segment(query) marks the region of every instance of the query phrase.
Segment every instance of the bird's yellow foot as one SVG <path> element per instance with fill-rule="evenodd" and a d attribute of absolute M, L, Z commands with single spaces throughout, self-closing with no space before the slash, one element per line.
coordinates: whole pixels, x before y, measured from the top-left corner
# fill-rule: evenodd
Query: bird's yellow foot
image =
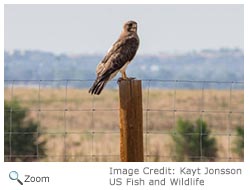
<path fill-rule="evenodd" d="M 124 78 L 120 77 L 119 79 L 118 77 L 117 83 L 120 83 L 122 80 L 126 80 Z"/>
<path fill-rule="evenodd" d="M 134 80 L 136 78 L 134 77 L 130 77 L 125 80 Z"/>
<path fill-rule="evenodd" d="M 124 79 L 125 78 L 120 77 L 117 81 L 117 83 L 119 83 L 124 80 L 134 80 L 135 78 L 136 77 L 132 77 L 128 78 L 128 77 Z"/>

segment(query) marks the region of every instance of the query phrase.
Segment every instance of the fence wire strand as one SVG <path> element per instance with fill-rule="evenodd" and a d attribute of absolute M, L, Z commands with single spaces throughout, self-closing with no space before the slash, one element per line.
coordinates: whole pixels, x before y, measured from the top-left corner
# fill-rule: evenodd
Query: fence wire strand
<path fill-rule="evenodd" d="M 68 161 L 72 158 L 81 159 L 82 157 L 84 161 L 107 161 L 109 157 L 113 161 L 119 161 L 119 153 L 115 154 L 111 153 L 112 154 L 99 154 L 96 150 L 97 145 L 95 141 L 98 137 L 98 135 L 119 135 L 119 125 L 115 130 L 99 131 L 95 126 L 95 122 L 99 115 L 100 114 L 109 112 L 111 114 L 120 112 L 118 108 L 110 107 L 100 108 L 96 107 L 96 102 L 97 100 L 95 96 L 91 97 L 91 108 L 69 108 L 69 94 L 71 87 L 69 83 L 74 82 L 92 82 L 93 80 L 66 79 L 64 80 L 5 80 L 5 89 L 10 89 L 10 101 L 14 101 L 16 97 L 14 90 L 20 86 L 25 87 L 34 88 L 34 86 L 30 87 L 27 83 L 31 82 L 36 84 L 38 90 L 37 101 L 37 108 L 28 107 L 28 112 L 35 112 L 37 116 L 38 126 L 36 132 L 23 132 L 13 131 L 13 113 L 21 111 L 12 108 L 12 105 L 9 110 L 5 110 L 5 113 L 9 111 L 9 132 L 4 133 L 9 139 L 9 154 L 5 156 L 6 160 L 10 161 L 14 158 L 19 158 L 26 157 L 35 158 L 39 161 L 48 158 L 54 161 Z M 179 113 L 185 113 L 190 114 L 195 113 L 199 114 L 200 122 L 199 126 L 200 130 L 199 137 L 199 148 L 200 156 L 190 156 L 190 158 L 196 159 L 202 161 L 204 160 L 203 151 L 203 137 L 207 135 L 212 135 L 218 137 L 227 137 L 227 148 L 226 155 L 220 155 L 215 159 L 223 161 L 237 161 L 241 159 L 232 155 L 232 137 L 238 136 L 232 132 L 233 126 L 232 121 L 233 114 L 239 114 L 240 122 L 242 123 L 244 113 L 243 109 L 237 110 L 233 110 L 233 98 L 232 100 L 235 85 L 241 85 L 243 88 L 245 83 L 237 81 L 204 81 L 182 80 L 160 80 L 146 79 L 142 82 L 147 86 L 143 88 L 145 97 L 142 98 L 145 100 L 143 107 L 144 122 L 144 153 L 145 161 L 151 161 L 157 158 L 157 159 L 170 161 L 176 158 L 176 154 L 167 155 L 159 153 L 156 155 L 152 154 L 152 135 L 177 135 L 177 119 Z M 38 138 L 44 135 L 63 135 L 63 154 L 58 154 L 56 151 L 55 154 L 41 155 L 39 151 L 39 143 L 36 144 L 36 155 L 16 155 L 12 153 L 13 135 L 34 135 Z M 205 92 L 206 88 L 205 86 L 211 84 L 223 85 L 230 84 L 229 91 L 228 110 L 206 109 L 205 102 L 206 95 Z M 45 88 L 42 83 L 52 83 L 55 82 L 60 82 L 64 83 L 64 104 L 63 109 L 57 107 L 49 108 L 42 107 L 42 98 L 41 91 Z M 186 89 L 177 87 L 183 83 L 192 84 L 199 84 L 200 88 L 194 88 L 200 93 L 200 100 L 196 100 L 198 103 L 198 108 L 181 108 L 177 106 L 177 91 L 180 89 Z M 171 91 L 172 99 L 170 102 L 170 108 L 155 107 L 151 107 L 151 90 L 154 91 L 153 84 L 151 84 L 157 82 L 164 83 L 167 87 L 170 83 L 173 88 L 163 88 Z M 203 122 L 205 122 L 205 114 L 227 114 L 226 131 L 224 132 L 213 131 L 209 134 L 203 133 Z M 43 128 L 42 121 L 44 123 L 42 113 L 63 112 L 63 131 L 44 131 Z M 79 132 L 69 131 L 71 119 L 69 113 L 79 113 L 90 113 L 90 129 L 88 130 Z M 85 154 L 80 153 L 74 155 L 70 149 L 72 147 L 71 140 L 69 138 L 70 135 L 85 135 L 88 139 L 90 136 L 90 151 Z M 158 112 L 162 114 L 170 113 L 172 116 L 171 120 L 172 124 L 172 130 L 164 130 L 152 129 L 151 124 L 152 123 L 150 114 Z M 193 135 L 196 133 L 187 133 L 184 135 Z M 80 124 L 84 126 L 85 122 Z M 187 89 L 188 90 L 192 91 L 192 89 Z"/>

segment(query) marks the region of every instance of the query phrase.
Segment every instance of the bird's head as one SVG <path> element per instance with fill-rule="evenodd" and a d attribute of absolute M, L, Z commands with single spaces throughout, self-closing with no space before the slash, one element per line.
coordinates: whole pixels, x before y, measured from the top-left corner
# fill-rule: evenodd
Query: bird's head
<path fill-rule="evenodd" d="M 125 32 L 137 32 L 137 23 L 134 21 L 128 21 L 124 24 L 123 28 Z"/>

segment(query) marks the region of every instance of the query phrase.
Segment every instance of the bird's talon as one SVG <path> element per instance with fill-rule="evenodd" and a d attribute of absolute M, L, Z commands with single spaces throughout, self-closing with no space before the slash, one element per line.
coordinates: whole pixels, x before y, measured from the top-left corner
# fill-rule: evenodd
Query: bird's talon
<path fill-rule="evenodd" d="M 117 81 L 117 83 L 119 83 L 123 80 L 124 80 L 121 76 Z"/>
<path fill-rule="evenodd" d="M 133 77 L 128 77 L 124 79 L 125 78 L 120 77 L 117 81 L 117 83 L 119 83 L 124 80 L 133 80 L 137 78 Z"/>
<path fill-rule="evenodd" d="M 133 80 L 137 78 L 134 77 L 129 77 L 131 78 L 127 78 L 127 80 Z"/>

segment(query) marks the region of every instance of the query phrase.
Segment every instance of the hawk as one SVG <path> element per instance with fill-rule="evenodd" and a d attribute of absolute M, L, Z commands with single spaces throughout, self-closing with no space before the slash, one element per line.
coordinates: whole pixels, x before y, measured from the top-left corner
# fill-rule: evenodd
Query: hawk
<path fill-rule="evenodd" d="M 134 57 L 136 53 L 139 46 L 139 38 L 137 34 L 137 23 L 134 21 L 127 21 L 123 26 L 123 30 L 118 39 L 112 46 L 103 59 L 97 66 L 96 71 L 97 77 L 91 88 L 89 89 L 89 93 L 99 95 L 108 81 L 115 77 L 118 72 L 120 71 L 122 75 L 122 78 L 118 80 L 120 80 L 125 79 L 123 80 L 129 79 L 126 74 L 126 70 L 127 66 L 131 61 Z"/>

